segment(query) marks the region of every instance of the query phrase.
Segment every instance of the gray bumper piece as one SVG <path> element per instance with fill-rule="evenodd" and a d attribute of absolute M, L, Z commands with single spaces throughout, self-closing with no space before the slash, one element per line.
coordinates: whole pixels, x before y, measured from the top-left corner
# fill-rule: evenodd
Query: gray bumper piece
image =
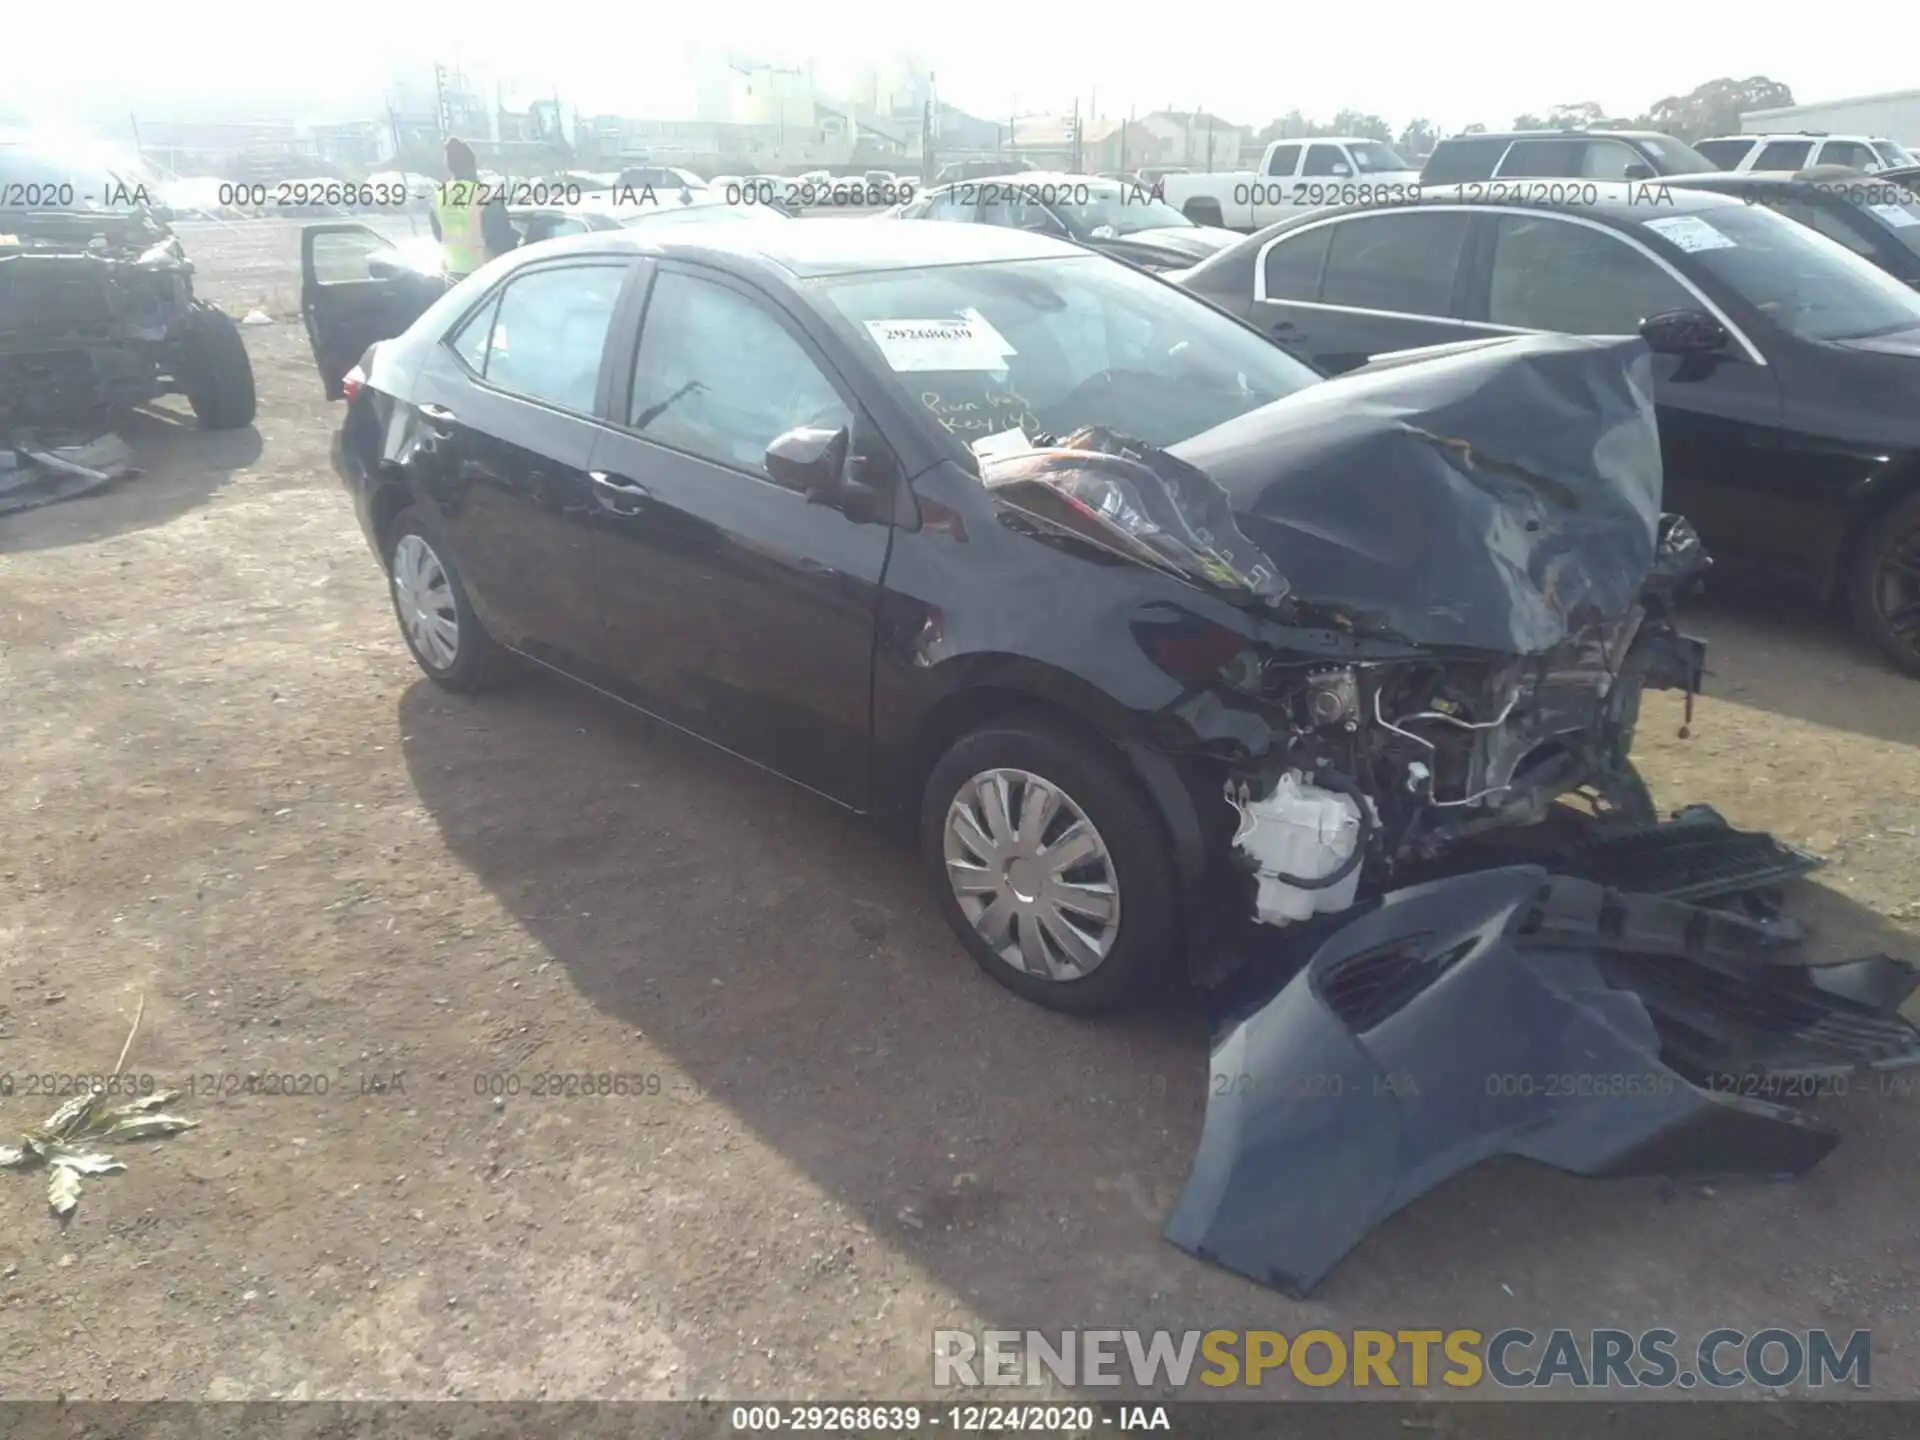
<path fill-rule="evenodd" d="M 1786 1078 L 1920 1065 L 1920 1032 L 1894 1012 L 1920 982 L 1914 967 L 1881 955 L 1825 968 L 1784 962 L 1777 939 L 1740 917 L 1518 866 L 1440 880 L 1392 894 L 1336 931 L 1273 999 L 1223 1026 L 1214 1046 L 1208 1108 L 1192 1175 L 1165 1231 L 1169 1240 L 1199 1257 L 1298 1296 L 1310 1290 L 1369 1230 L 1448 1177 L 1494 1155 L 1520 1155 L 1579 1175 L 1801 1174 L 1832 1150 L 1838 1134 L 1800 1113 L 1760 1099 Z"/>

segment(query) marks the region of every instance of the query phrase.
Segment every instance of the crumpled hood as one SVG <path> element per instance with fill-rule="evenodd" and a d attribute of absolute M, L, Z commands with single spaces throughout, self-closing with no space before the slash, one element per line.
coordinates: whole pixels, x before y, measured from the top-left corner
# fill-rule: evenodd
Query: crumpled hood
<path fill-rule="evenodd" d="M 1421 362 L 1355 372 L 1255 410 L 1170 448 L 1167 453 L 1203 472 L 1223 488 L 1241 530 L 1270 560 L 1295 597 L 1351 611 L 1414 642 L 1532 654 L 1549 650 L 1589 623 L 1623 615 L 1635 602 L 1655 559 L 1663 483 L 1650 354 L 1642 341 L 1539 336 Z"/>

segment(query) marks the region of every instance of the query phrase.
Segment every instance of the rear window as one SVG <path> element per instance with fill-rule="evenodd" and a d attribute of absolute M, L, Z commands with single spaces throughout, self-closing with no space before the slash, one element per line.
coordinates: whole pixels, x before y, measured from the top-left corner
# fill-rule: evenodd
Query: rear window
<path fill-rule="evenodd" d="M 1695 146 L 1696 150 L 1722 169 L 1729 170 L 1737 168 L 1740 162 L 1754 149 L 1754 141 L 1746 139 L 1718 139 L 1701 141 Z"/>
<path fill-rule="evenodd" d="M 1441 141 L 1429 157 L 1422 172 L 1423 184 L 1452 184 L 1490 177 L 1495 164 L 1508 142 L 1502 139 L 1475 136 L 1451 138 Z"/>

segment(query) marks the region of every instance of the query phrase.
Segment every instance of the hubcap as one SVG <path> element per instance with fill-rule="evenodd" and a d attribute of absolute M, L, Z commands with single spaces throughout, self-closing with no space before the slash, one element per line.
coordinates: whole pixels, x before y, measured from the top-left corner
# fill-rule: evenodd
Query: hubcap
<path fill-rule="evenodd" d="M 416 653 L 438 671 L 451 667 L 459 651 L 459 630 L 457 612 L 445 567 L 424 538 L 412 533 L 402 536 L 393 553 L 392 582 L 397 612 L 404 630 Z"/>
<path fill-rule="evenodd" d="M 1106 959 L 1118 934 L 1120 903 L 1112 860 L 1100 834 L 1073 800 L 1046 779 L 1021 770 L 999 769 L 979 773 L 960 788 L 949 809 L 944 834 L 944 858 L 949 881 L 962 912 L 996 954 L 1014 968 L 1042 979 L 1068 982 L 1088 975 Z"/>
<path fill-rule="evenodd" d="M 1920 527 L 1896 539 L 1880 557 L 1874 574 L 1873 595 L 1876 607 L 1889 630 L 1909 649 L 1920 649 Z"/>

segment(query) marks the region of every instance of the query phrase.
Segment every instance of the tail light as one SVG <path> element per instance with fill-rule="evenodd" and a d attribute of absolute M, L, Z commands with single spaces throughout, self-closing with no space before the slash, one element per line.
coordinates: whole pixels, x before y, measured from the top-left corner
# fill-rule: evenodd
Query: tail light
<path fill-rule="evenodd" d="M 360 359 L 342 378 L 342 387 L 344 399 L 350 403 L 355 399 L 368 380 L 377 343 L 369 346 Z"/>

